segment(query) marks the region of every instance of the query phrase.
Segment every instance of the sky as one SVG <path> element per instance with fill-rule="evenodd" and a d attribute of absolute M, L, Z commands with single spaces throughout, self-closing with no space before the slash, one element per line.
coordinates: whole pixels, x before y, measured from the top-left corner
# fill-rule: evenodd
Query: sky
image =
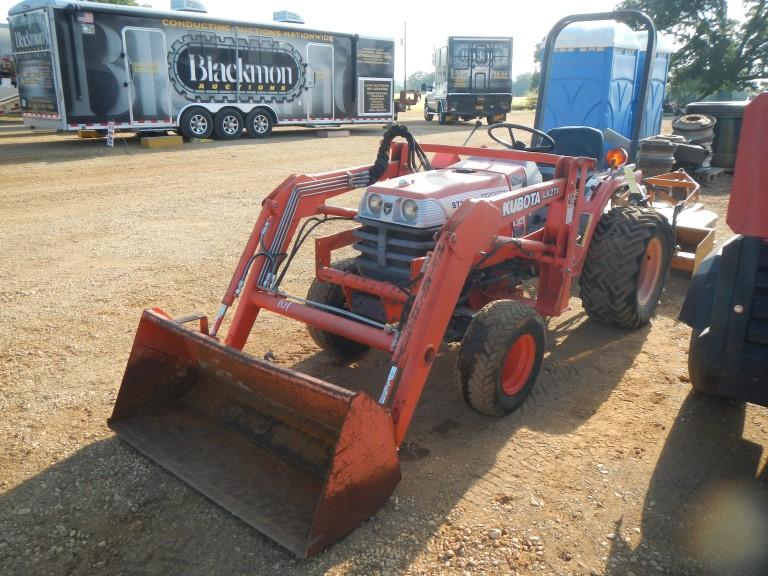
<path fill-rule="evenodd" d="M 533 54 L 535 46 L 561 17 L 574 13 L 610 11 L 619 0 L 540 0 L 524 2 L 517 0 L 485 0 L 477 5 L 470 2 L 458 3 L 459 10 L 451 8 L 440 9 L 441 4 L 433 2 L 368 2 L 349 0 L 261 0 L 257 2 L 245 0 L 204 0 L 210 14 L 218 17 L 265 23 L 270 23 L 274 11 L 287 10 L 300 14 L 309 28 L 395 39 L 396 45 L 396 60 L 395 79 L 402 80 L 405 69 L 409 75 L 420 70 L 429 73 L 432 69 L 431 58 L 434 48 L 444 45 L 449 35 L 513 36 L 513 76 L 534 70 Z M 6 21 L 8 9 L 19 0 L 0 0 L 0 22 Z M 171 0 L 138 0 L 142 4 L 149 4 L 158 9 L 169 9 Z M 729 12 L 732 17 L 741 17 L 741 2 L 730 0 Z M 401 43 L 404 36 L 407 40 L 405 54 Z M 477 10 L 476 14 L 466 14 L 473 6 Z"/>

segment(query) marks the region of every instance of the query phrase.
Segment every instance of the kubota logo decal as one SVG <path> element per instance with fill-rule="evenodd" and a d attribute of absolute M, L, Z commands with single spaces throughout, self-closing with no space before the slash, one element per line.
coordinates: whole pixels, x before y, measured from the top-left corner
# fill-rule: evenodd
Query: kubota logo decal
<path fill-rule="evenodd" d="M 503 216 L 508 216 L 535 206 L 541 204 L 542 195 L 545 200 L 557 196 L 560 190 L 555 186 L 541 191 L 534 191 L 518 197 L 505 201 L 502 206 L 502 212 Z"/>
<path fill-rule="evenodd" d="M 518 197 L 505 201 L 502 206 L 502 212 L 503 216 L 508 216 L 529 208 L 541 204 L 541 196 L 539 191 L 534 191 Z"/>

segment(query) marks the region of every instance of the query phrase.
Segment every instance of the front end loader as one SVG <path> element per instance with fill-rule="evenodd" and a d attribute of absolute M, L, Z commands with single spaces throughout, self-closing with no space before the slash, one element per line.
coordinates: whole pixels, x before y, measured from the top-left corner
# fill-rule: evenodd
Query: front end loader
<path fill-rule="evenodd" d="M 552 154 L 553 138 L 526 127 L 503 124 L 490 127 L 491 132 L 509 131 L 504 149 L 418 144 L 405 126 L 393 125 L 384 135 L 374 164 L 321 174 L 290 176 L 267 197 L 212 324 L 202 314 L 174 319 L 158 308 L 144 311 L 109 425 L 127 442 L 233 513 L 301 557 L 315 555 L 381 508 L 400 481 L 398 453 L 434 361 L 444 341 L 461 341 L 455 375 L 467 403 L 483 414 L 502 415 L 518 408 L 531 391 L 542 363 L 546 338 L 545 319 L 569 309 L 572 284 L 579 276 L 582 303 L 590 318 L 634 329 L 648 322 L 660 298 L 673 248 L 672 225 L 649 206 L 640 174 L 612 159 L 610 168 L 598 169 L 595 157 Z M 335 385 L 242 352 L 262 309 L 306 324 L 313 339 L 328 352 L 349 360 L 376 348 L 390 357 L 389 370 L 376 397 Z M 318 225 L 337 219 L 347 220 L 349 228 L 314 239 L 315 278 L 307 295 L 290 294 L 281 287 L 300 248 Z M 358 210 L 332 205 L 332 198 L 362 189 Z M 527 147 L 513 136 L 521 128 L 543 139 L 541 146 Z M 333 253 L 351 245 L 357 256 L 339 260 Z"/>

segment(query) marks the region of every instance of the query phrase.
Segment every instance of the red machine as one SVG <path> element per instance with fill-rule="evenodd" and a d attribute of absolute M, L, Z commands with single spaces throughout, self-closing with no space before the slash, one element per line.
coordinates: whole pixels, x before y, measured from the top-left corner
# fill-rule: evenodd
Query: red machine
<path fill-rule="evenodd" d="M 768 165 L 765 160 L 768 126 L 768 93 L 763 92 L 745 108 L 727 217 L 727 222 L 737 234 L 724 243 L 721 248 L 703 261 L 693 278 L 680 314 L 680 319 L 693 328 L 689 353 L 689 371 L 692 384 L 697 391 L 710 395 L 727 397 L 768 406 L 768 284 L 768 197 L 765 184 L 768 179 Z"/>
<path fill-rule="evenodd" d="M 316 175 L 290 176 L 267 197 L 210 330 L 206 316 L 173 319 L 159 309 L 144 311 L 110 424 L 122 438 L 299 556 L 315 554 L 381 508 L 401 478 L 397 456 L 432 365 L 444 340 L 461 340 L 456 373 L 468 403 L 480 412 L 497 415 L 512 411 L 524 401 L 534 385 L 544 354 L 546 316 L 557 316 L 568 308 L 573 280 L 579 276 L 583 308 L 595 319 L 634 329 L 648 321 L 658 303 L 672 252 L 672 228 L 665 218 L 647 207 L 643 186 L 627 182 L 614 157 L 614 167 L 599 171 L 596 159 L 550 153 L 556 144 L 547 134 L 511 124 L 491 127 L 510 130 L 507 150 L 418 144 L 404 126 L 394 125 L 385 135 L 375 164 Z M 377 399 L 247 355 L 242 351 L 261 309 L 304 322 L 318 345 L 345 358 L 357 357 L 372 347 L 391 355 L 390 370 Z M 355 222 L 349 229 L 315 239 L 316 277 L 306 298 L 286 293 L 280 286 L 299 248 L 318 224 L 340 218 Z M 329 204 L 334 196 L 365 187 L 359 211 Z M 544 145 L 530 149 L 514 139 L 513 131 L 523 128 L 543 139 Z M 358 255 L 352 260 L 334 261 L 333 252 L 352 244 Z M 238 300 L 225 336 L 221 336 L 223 318 Z M 184 325 L 199 320 L 199 332 Z"/>

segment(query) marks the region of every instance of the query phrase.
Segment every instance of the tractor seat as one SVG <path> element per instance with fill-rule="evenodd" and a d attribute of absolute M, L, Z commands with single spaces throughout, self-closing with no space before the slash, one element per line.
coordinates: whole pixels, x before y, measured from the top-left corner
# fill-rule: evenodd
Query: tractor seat
<path fill-rule="evenodd" d="M 603 167 L 603 150 L 604 142 L 602 132 L 595 128 L 583 126 L 568 126 L 550 129 L 547 133 L 555 142 L 555 147 L 548 153 L 566 156 L 580 156 L 593 158 L 597 161 L 598 169 Z M 543 165 L 539 167 L 543 180 L 551 180 L 554 175 L 554 166 Z"/>

